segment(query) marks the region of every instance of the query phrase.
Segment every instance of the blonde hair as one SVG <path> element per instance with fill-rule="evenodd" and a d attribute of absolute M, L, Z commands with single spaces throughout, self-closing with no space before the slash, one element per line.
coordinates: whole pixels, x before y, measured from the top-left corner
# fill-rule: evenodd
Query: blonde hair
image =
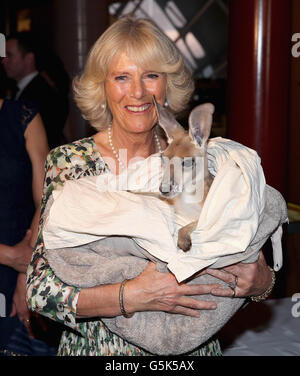
<path fill-rule="evenodd" d="M 181 55 L 174 43 L 150 21 L 145 19 L 135 19 L 129 16 L 125 16 L 114 23 L 103 33 L 90 50 L 82 75 L 75 77 L 73 82 L 74 98 L 85 119 L 89 121 L 94 128 L 98 130 L 104 129 L 108 126 L 112 119 L 112 115 L 106 103 L 105 90 L 105 81 L 109 66 L 114 56 L 123 52 L 135 61 L 137 65 L 141 66 L 145 69 L 162 73 L 166 73 L 167 79 L 166 96 L 170 110 L 177 113 L 183 110 L 186 106 L 191 96 L 194 89 L 194 83 L 188 70 L 185 66 Z"/>

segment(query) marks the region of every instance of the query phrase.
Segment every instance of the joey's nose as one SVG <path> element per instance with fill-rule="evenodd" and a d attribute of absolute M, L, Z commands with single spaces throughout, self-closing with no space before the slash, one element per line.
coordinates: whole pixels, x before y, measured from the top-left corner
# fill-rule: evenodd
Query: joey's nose
<path fill-rule="evenodd" d="M 161 185 L 160 183 L 159 190 L 162 195 L 164 195 L 170 193 L 171 189 L 171 185 L 169 183 L 165 184 L 167 183 L 162 183 Z"/>

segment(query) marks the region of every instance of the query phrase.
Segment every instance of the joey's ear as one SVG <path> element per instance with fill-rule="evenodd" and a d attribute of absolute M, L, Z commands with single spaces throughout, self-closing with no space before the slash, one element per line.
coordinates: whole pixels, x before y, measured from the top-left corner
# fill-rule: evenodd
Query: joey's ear
<path fill-rule="evenodd" d="M 158 121 L 158 124 L 162 127 L 166 134 L 168 139 L 168 143 L 172 142 L 174 138 L 178 137 L 181 134 L 185 132 L 183 127 L 177 122 L 173 114 L 165 108 L 160 105 L 157 101 L 154 95 L 153 97 L 153 101 L 156 109 Z"/>
<path fill-rule="evenodd" d="M 192 140 L 196 141 L 199 146 L 205 145 L 209 137 L 211 131 L 212 121 L 212 116 L 214 112 L 214 105 L 210 103 L 206 103 L 198 106 L 194 108 L 191 112 L 189 116 L 189 134 Z"/>

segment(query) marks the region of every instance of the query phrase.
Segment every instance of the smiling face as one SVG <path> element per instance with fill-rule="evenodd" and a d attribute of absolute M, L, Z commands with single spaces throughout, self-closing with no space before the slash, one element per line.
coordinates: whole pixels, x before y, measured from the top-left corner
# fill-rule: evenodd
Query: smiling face
<path fill-rule="evenodd" d="M 147 70 L 136 64 L 133 59 L 122 53 L 113 58 L 108 70 L 107 77 L 105 81 L 105 88 L 107 103 L 112 113 L 113 119 L 113 127 L 120 128 L 128 132 L 137 133 L 147 132 L 151 130 L 157 121 L 156 113 L 152 98 L 154 94 L 156 99 L 161 105 L 164 103 L 166 95 L 166 83 L 167 81 L 166 74 L 154 71 Z"/>

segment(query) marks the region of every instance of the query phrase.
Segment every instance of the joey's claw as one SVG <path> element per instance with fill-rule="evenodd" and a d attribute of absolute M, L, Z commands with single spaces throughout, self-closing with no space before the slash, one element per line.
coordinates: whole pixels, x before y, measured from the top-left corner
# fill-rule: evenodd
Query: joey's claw
<path fill-rule="evenodd" d="M 179 229 L 178 238 L 177 246 L 185 252 L 189 251 L 191 247 L 192 244 L 190 235 L 184 232 L 181 232 Z"/>

